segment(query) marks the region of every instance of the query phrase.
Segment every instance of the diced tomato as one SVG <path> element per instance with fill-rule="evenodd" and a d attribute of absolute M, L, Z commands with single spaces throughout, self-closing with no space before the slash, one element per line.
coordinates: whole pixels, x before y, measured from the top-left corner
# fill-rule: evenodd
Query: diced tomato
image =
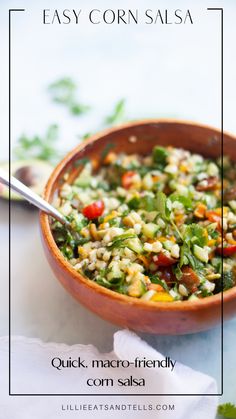
<path fill-rule="evenodd" d="M 94 202 L 91 204 L 83 208 L 82 212 L 84 216 L 88 218 L 89 219 L 95 219 L 102 215 L 105 207 L 104 204 L 105 203 L 101 200 Z"/>
<path fill-rule="evenodd" d="M 206 218 L 213 223 L 217 223 L 217 225 L 216 230 L 220 232 L 221 232 L 221 215 L 217 214 L 214 210 L 210 210 L 206 211 Z"/>
<path fill-rule="evenodd" d="M 123 188 L 128 189 L 130 188 L 133 182 L 133 178 L 137 173 L 134 171 L 128 171 L 122 175 L 121 182 Z"/>
<path fill-rule="evenodd" d="M 206 217 L 209 221 L 214 222 L 215 222 L 219 223 L 221 219 L 221 215 L 217 214 L 214 210 L 209 210 L 207 211 L 206 212 Z"/>
<path fill-rule="evenodd" d="M 170 256 L 169 256 L 162 252 L 161 252 L 157 255 L 153 256 L 153 262 L 159 267 L 165 267 L 170 266 L 176 263 L 178 261 Z"/>
<path fill-rule="evenodd" d="M 198 191 L 205 191 L 214 190 L 216 187 L 218 182 L 218 178 L 214 176 L 211 176 L 206 179 L 205 179 L 197 184 L 196 189 Z M 200 183 L 203 182 L 206 184 L 204 186 Z"/>
<path fill-rule="evenodd" d="M 220 247 L 219 246 L 216 250 L 216 252 L 221 255 L 223 254 L 224 257 L 230 256 L 234 254 L 235 252 L 236 254 L 236 245 L 229 245 L 231 246 L 223 247 L 223 249 Z"/>
<path fill-rule="evenodd" d="M 188 291 L 192 293 L 196 292 L 200 283 L 200 280 L 196 273 L 193 270 L 193 269 L 187 266 L 185 266 L 181 269 L 182 271 L 182 276 L 180 282 L 181 283 L 186 287 Z"/>
<path fill-rule="evenodd" d="M 235 200 L 236 198 L 236 186 L 231 186 L 233 187 L 230 187 L 225 190 L 224 191 L 224 202 L 226 203 L 232 200 Z"/>
<path fill-rule="evenodd" d="M 176 277 L 173 272 L 171 266 L 164 267 L 159 269 L 158 270 L 158 274 L 160 271 L 160 278 L 163 280 L 169 285 L 172 283 L 176 282 Z"/>

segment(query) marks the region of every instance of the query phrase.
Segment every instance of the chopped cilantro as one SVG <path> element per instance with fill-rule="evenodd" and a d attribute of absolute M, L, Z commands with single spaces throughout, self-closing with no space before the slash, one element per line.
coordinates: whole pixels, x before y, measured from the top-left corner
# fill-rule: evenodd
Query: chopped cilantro
<path fill-rule="evenodd" d="M 192 200 L 189 198 L 185 196 L 181 195 L 177 193 L 174 193 L 170 195 L 169 198 L 171 201 L 171 202 L 175 202 L 177 201 L 179 202 L 183 205 L 186 210 L 191 211 L 192 209 Z"/>
<path fill-rule="evenodd" d="M 198 224 L 188 224 L 185 230 L 184 237 L 184 241 L 187 243 L 196 244 L 201 247 L 205 246 L 207 243 L 207 236 L 206 231 L 203 227 Z"/>
<path fill-rule="evenodd" d="M 130 209 L 138 209 L 140 205 L 141 200 L 140 199 L 139 197 L 135 197 L 131 198 L 127 203 L 127 205 L 128 205 Z"/>
<path fill-rule="evenodd" d="M 233 287 L 235 284 L 233 273 L 232 271 L 228 271 L 223 273 L 223 290 L 225 291 Z"/>
<path fill-rule="evenodd" d="M 166 160 L 169 154 L 165 147 L 157 146 L 153 148 L 153 159 L 157 166 L 163 169 L 163 168 L 166 164 Z"/>
<path fill-rule="evenodd" d="M 169 291 L 169 289 L 165 281 L 160 279 L 158 276 L 159 275 L 151 275 L 150 278 L 151 282 L 155 284 L 161 285 L 164 289 L 164 290 Z"/>

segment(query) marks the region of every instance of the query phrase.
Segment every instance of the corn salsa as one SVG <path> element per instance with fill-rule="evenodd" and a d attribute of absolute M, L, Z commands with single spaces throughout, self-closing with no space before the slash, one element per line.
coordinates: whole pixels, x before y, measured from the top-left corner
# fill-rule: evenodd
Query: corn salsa
<path fill-rule="evenodd" d="M 232 288 L 236 282 L 236 167 L 227 157 L 223 157 L 223 168 L 221 172 L 221 161 L 215 161 L 179 148 L 155 146 L 151 154 L 146 156 L 121 154 L 109 151 L 98 170 L 93 170 L 92 162 L 87 160 L 77 178 L 70 185 L 65 178 L 54 204 L 58 209 L 71 223 L 73 233 L 67 230 L 57 221 L 52 223 L 52 231 L 58 247 L 74 269 L 90 280 L 102 286 L 131 297 L 154 302 L 168 302 L 200 299 Z M 223 172 L 223 194 L 221 189 Z"/>

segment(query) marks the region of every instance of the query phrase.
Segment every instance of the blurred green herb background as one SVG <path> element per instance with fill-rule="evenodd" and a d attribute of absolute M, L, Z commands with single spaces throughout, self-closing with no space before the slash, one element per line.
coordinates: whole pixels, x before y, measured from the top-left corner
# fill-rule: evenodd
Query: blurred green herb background
<path fill-rule="evenodd" d="M 36 134 L 32 136 L 27 136 L 26 134 L 22 134 L 18 140 L 16 145 L 13 150 L 13 157 L 19 160 L 33 159 L 31 158 L 47 161 L 54 165 L 64 156 L 58 149 L 58 142 L 60 129 L 58 124 L 53 123 L 49 126 L 44 135 L 40 136 Z M 80 102 L 78 98 L 78 86 L 71 77 L 64 77 L 50 84 L 48 87 L 48 93 L 52 103 L 62 106 L 67 110 L 72 117 L 81 118 L 91 110 L 91 106 Z M 102 123 L 95 132 L 110 126 L 113 126 L 126 120 L 126 103 L 124 98 L 121 98 L 114 106 L 109 115 L 105 115 Z M 93 133 L 91 132 L 87 132 L 82 135 L 75 136 L 75 142 L 79 140 L 82 141 L 90 137 Z"/>

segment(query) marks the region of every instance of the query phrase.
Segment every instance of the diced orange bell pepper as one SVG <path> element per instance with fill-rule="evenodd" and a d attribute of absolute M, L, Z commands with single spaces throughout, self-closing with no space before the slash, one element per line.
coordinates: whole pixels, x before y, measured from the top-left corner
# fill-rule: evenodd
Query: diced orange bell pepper
<path fill-rule="evenodd" d="M 208 246 L 214 246 L 216 242 L 216 240 L 214 239 L 210 239 L 207 243 Z"/>
<path fill-rule="evenodd" d="M 104 159 L 103 163 L 107 165 L 114 163 L 116 161 L 117 157 L 116 153 L 112 152 L 109 152 Z"/>
<path fill-rule="evenodd" d="M 164 289 L 160 284 L 156 284 L 152 283 L 148 286 L 149 291 L 150 289 L 155 291 L 157 292 L 161 292 L 165 290 Z"/>
<path fill-rule="evenodd" d="M 220 223 L 221 219 L 221 215 L 217 214 L 218 213 L 214 210 L 207 210 L 205 214 L 207 219 L 212 222 L 215 222 Z"/>
<path fill-rule="evenodd" d="M 194 211 L 194 215 L 198 218 L 204 218 L 205 214 L 207 208 L 206 205 L 205 205 L 201 203 L 199 203 L 195 209 Z"/>
<path fill-rule="evenodd" d="M 143 255 L 139 255 L 138 259 L 142 261 L 145 267 L 148 268 L 150 264 L 149 260 Z"/>

